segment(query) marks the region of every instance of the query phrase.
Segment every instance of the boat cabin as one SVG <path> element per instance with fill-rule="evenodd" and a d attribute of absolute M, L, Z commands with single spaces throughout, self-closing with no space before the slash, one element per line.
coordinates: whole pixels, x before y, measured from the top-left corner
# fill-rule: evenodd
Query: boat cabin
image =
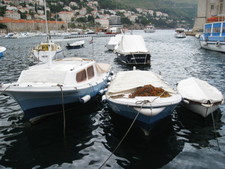
<path fill-rule="evenodd" d="M 205 40 L 214 41 L 224 41 L 225 31 L 225 22 L 214 22 L 212 23 L 206 23 L 204 27 L 204 38 Z"/>
<path fill-rule="evenodd" d="M 84 60 L 77 58 L 73 58 L 75 59 L 71 59 L 71 61 L 67 61 L 67 59 L 62 60 L 58 60 L 61 62 L 55 61 L 49 68 L 48 64 L 44 64 L 31 67 L 27 70 L 22 71 L 20 78 L 18 80 L 18 84 L 25 86 L 29 85 L 30 86 L 39 86 L 39 87 L 44 85 L 53 86 L 59 84 L 67 86 L 73 85 L 75 86 L 81 84 L 87 83 L 91 84 L 93 82 L 94 84 L 94 78 L 96 81 L 96 78 L 100 77 L 100 74 L 107 72 L 110 68 L 109 64 L 97 63 L 92 60 Z"/>

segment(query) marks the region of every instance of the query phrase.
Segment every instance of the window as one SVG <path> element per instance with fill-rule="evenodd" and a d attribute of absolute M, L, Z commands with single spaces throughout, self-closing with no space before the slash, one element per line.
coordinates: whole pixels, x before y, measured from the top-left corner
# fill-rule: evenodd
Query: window
<path fill-rule="evenodd" d="M 88 79 L 92 79 L 90 78 L 94 77 L 94 70 L 93 66 L 91 66 L 87 68 Z"/>
<path fill-rule="evenodd" d="M 205 33 L 211 33 L 211 28 L 206 28 L 205 31 Z"/>
<path fill-rule="evenodd" d="M 214 9 L 214 5 L 211 5 L 211 9 Z"/>
<path fill-rule="evenodd" d="M 223 27 L 222 32 L 223 33 L 225 33 L 225 27 Z"/>
<path fill-rule="evenodd" d="M 215 33 L 219 33 L 220 32 L 220 28 L 213 28 L 213 32 Z"/>
<path fill-rule="evenodd" d="M 81 70 L 83 71 L 78 72 L 76 76 L 76 81 L 79 82 L 85 81 L 87 79 L 86 75 L 86 71 L 85 70 Z"/>

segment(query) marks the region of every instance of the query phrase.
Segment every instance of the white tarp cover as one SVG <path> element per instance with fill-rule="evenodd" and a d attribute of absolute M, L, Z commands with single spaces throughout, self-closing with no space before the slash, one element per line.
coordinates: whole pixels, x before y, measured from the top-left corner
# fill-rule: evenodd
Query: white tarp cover
<path fill-rule="evenodd" d="M 111 83 L 108 89 L 108 95 L 119 95 L 123 93 L 126 93 L 138 87 L 142 87 L 145 85 L 151 84 L 152 85 L 155 87 L 160 87 L 169 92 L 174 92 L 174 90 L 172 89 L 165 83 L 154 73 L 150 71 L 132 70 L 134 71 L 126 71 L 118 72 L 116 75 L 116 76 Z"/>
<path fill-rule="evenodd" d="M 45 69 L 47 70 L 28 70 L 22 71 L 20 78 L 18 79 L 18 83 L 47 83 L 60 84 L 64 84 L 65 77 L 66 75 L 66 71 L 58 70 L 49 70 Z"/>
<path fill-rule="evenodd" d="M 116 50 L 116 52 L 123 54 L 141 53 L 149 53 L 149 52 L 146 47 L 143 37 L 140 35 L 124 35 L 121 37 L 121 41 L 118 43 L 118 47 L 114 50 Z"/>
<path fill-rule="evenodd" d="M 120 34 L 118 35 L 114 36 L 116 37 L 111 37 L 109 41 L 106 46 L 109 50 L 111 50 L 115 49 L 115 46 L 118 46 L 119 41 L 120 42 L 122 35 Z"/>
<path fill-rule="evenodd" d="M 120 42 L 122 35 L 116 35 L 115 37 L 111 37 L 108 43 L 108 45 L 116 45 Z"/>
<path fill-rule="evenodd" d="M 220 102 L 223 100 L 223 96 L 221 92 L 216 88 L 209 84 L 205 81 L 192 77 L 185 79 L 178 82 L 177 90 L 182 96 L 182 97 L 187 99 L 190 100 L 201 103 L 207 103 L 209 100 L 211 104 L 212 103 Z"/>
<path fill-rule="evenodd" d="M 75 46 L 82 45 L 86 42 L 83 40 L 79 41 L 78 41 L 68 44 L 71 46 Z"/>

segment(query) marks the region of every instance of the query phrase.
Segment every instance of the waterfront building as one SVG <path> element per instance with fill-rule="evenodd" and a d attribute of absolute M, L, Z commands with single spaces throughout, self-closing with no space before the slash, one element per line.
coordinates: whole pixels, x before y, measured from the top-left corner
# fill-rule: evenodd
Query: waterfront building
<path fill-rule="evenodd" d="M 194 26 L 193 31 L 202 31 L 203 27 L 207 20 L 209 18 L 217 16 L 225 16 L 225 0 L 198 0 L 198 4 L 197 15 Z"/>

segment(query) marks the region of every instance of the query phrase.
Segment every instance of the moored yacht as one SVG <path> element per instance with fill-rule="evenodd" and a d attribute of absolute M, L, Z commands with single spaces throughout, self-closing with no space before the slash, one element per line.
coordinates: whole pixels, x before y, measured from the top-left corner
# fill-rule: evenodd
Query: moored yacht
<path fill-rule="evenodd" d="M 64 105 L 65 109 L 73 107 L 85 103 L 101 93 L 100 91 L 106 87 L 111 71 L 111 67 L 109 64 L 101 63 L 97 63 L 93 60 L 84 58 L 64 58 L 66 59 L 56 60 L 52 61 L 52 63 L 45 63 L 32 66 L 27 69 L 22 71 L 19 78 L 16 82 L 8 84 L 0 84 L 0 93 L 10 96 L 19 104 L 24 113 L 24 118 L 32 122 L 33 122 L 43 117 L 62 111 L 62 105 Z"/>
<path fill-rule="evenodd" d="M 200 46 L 205 49 L 213 50 L 214 51 L 225 52 L 225 21 L 221 21 L 219 22 L 215 22 L 207 23 L 205 24 L 203 33 L 200 37 L 199 42 L 200 42 Z"/>

